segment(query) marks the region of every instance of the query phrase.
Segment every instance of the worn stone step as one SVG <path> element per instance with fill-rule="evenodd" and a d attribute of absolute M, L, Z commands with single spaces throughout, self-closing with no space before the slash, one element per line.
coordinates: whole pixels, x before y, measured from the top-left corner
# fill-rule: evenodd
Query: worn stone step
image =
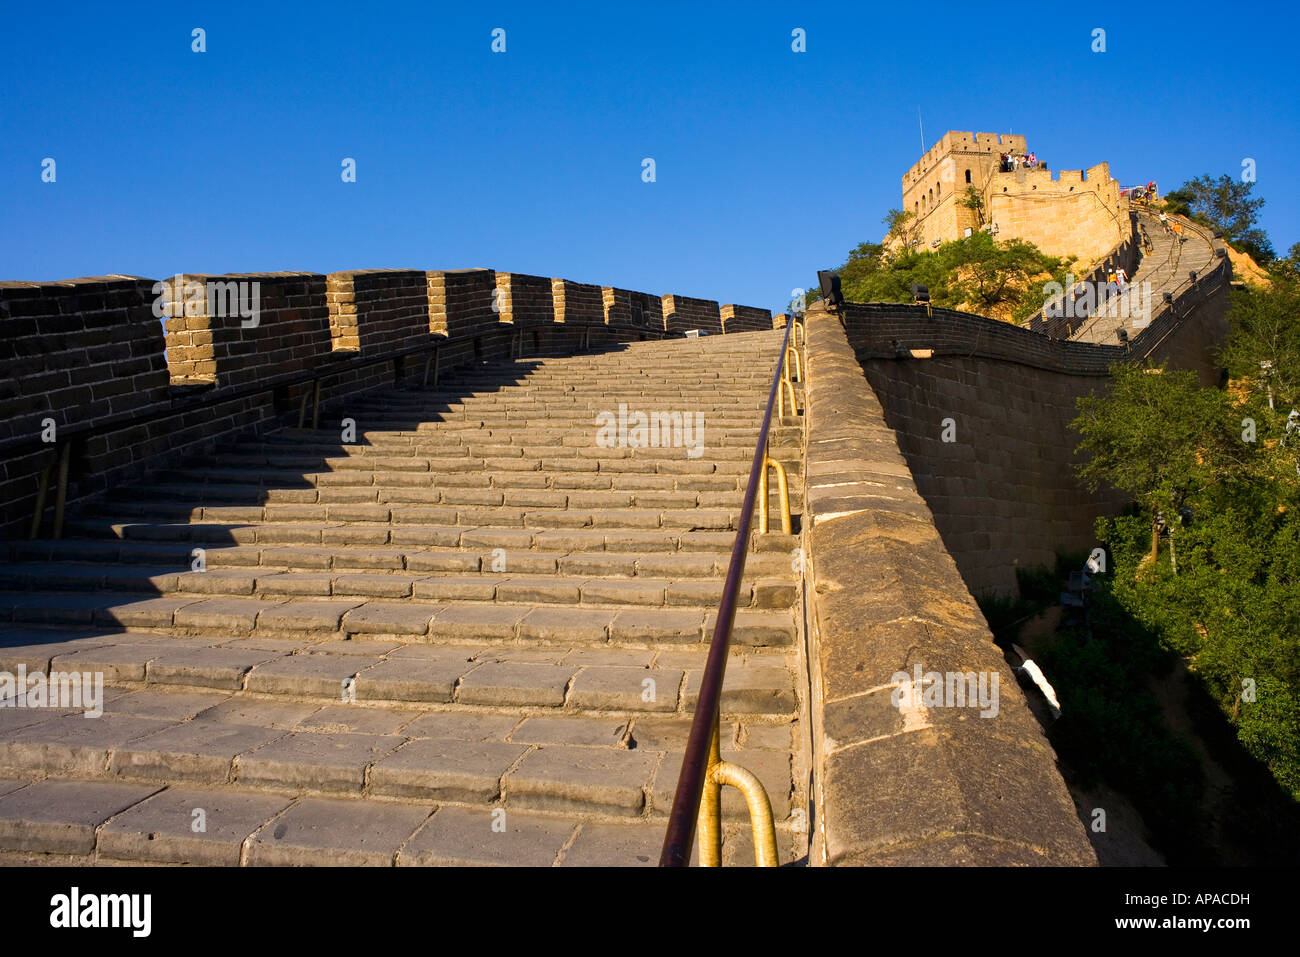
<path fill-rule="evenodd" d="M 147 629 L 157 633 L 184 636 L 236 635 L 246 637 L 339 637 L 431 643 L 474 640 L 487 642 L 540 641 L 570 618 L 581 623 L 581 629 L 556 632 L 568 639 L 579 633 L 587 643 L 656 647 L 705 643 L 712 634 L 715 612 L 703 606 L 659 606 L 609 600 L 636 588 L 645 599 L 658 593 L 653 586 L 643 590 L 644 582 L 608 581 L 591 593 L 606 600 L 592 607 L 556 607 L 539 602 L 498 603 L 455 601 L 420 602 L 366 598 L 203 597 L 199 595 L 111 592 L 96 593 L 34 592 L 0 592 L 0 622 L 39 625 L 91 625 Z M 782 647 L 794 645 L 795 625 L 789 609 L 746 608 L 736 612 L 733 642 L 739 647 Z"/>
<path fill-rule="evenodd" d="M 85 538 L 164 543 L 184 542 L 207 548 L 239 544 L 328 546 L 333 567 L 410 568 L 401 546 L 455 548 L 480 552 L 502 549 L 508 553 L 517 550 L 614 551 L 713 551 L 734 544 L 735 533 L 730 530 L 703 530 L 660 528 L 549 528 L 405 523 L 375 525 L 368 533 L 364 525 L 340 523 L 277 523 L 237 525 L 214 523 L 119 523 L 101 519 L 71 519 L 66 526 L 68 534 Z M 752 534 L 752 550 L 791 553 L 797 545 L 798 534 Z"/>
<path fill-rule="evenodd" d="M 579 574 L 603 577 L 620 577 L 686 575 L 696 578 L 725 577 L 731 552 L 701 550 L 650 552 L 543 550 L 509 553 L 479 552 L 448 549 L 422 549 L 404 553 L 393 572 L 502 574 L 508 571 L 536 575 Z M 152 565 L 158 570 L 147 574 L 180 573 L 190 570 L 194 558 L 191 546 L 108 539 L 66 539 L 12 542 L 8 545 L 10 561 L 17 563 L 82 563 Z M 310 549 L 228 545 L 209 548 L 204 558 L 209 569 L 327 570 L 336 566 L 332 554 Z M 778 578 L 792 571 L 791 558 L 778 552 L 750 553 L 746 566 L 747 575 L 757 578 Z M 122 571 L 127 577 L 143 573 L 128 567 Z"/>
<path fill-rule="evenodd" d="M 107 566 L 96 564 L 41 562 L 0 565 L 0 589 L 44 591 L 121 591 L 169 596 L 202 595 L 315 598 L 404 599 L 420 602 L 458 601 L 555 604 L 685 606 L 717 607 L 724 584 L 722 576 L 675 579 L 642 576 L 602 577 L 602 563 L 564 562 L 565 570 L 539 575 L 480 572 L 470 575 L 431 573 L 408 575 L 397 572 L 369 572 L 308 574 L 266 570 L 214 569 L 195 572 L 174 566 Z M 751 575 L 744 581 L 738 599 L 738 606 L 777 609 L 794 607 L 797 589 L 786 577 L 756 578 Z M 628 556 L 634 572 L 636 556 Z"/>
<path fill-rule="evenodd" d="M 107 503 L 145 502 L 162 507 L 187 503 L 192 507 L 188 517 L 202 519 L 201 506 L 223 507 L 297 505 L 473 505 L 512 506 L 532 509 L 683 508 L 737 509 L 743 502 L 743 490 L 711 491 L 664 489 L 597 489 L 591 490 L 495 487 L 488 485 L 431 487 L 419 485 L 399 486 L 328 486 L 305 489 L 266 489 L 256 485 L 154 484 L 117 487 L 109 492 Z M 790 491 L 792 508 L 801 508 L 801 489 L 797 486 Z M 770 482 L 770 503 L 779 501 L 775 481 Z M 103 505 L 96 507 L 96 515 L 120 514 Z"/>
<path fill-rule="evenodd" d="M 271 429 L 155 475 L 68 516 L 64 540 L 7 542 L 0 577 L 0 671 L 99 673 L 108 684 L 103 717 L 88 722 L 77 710 L 0 707 L 0 863 L 59 852 L 91 863 L 648 864 L 655 862 L 707 654 L 780 336 L 779 331 L 635 344 L 585 354 L 445 369 L 436 389 L 385 388 L 322 406 L 319 429 Z M 783 860 L 801 854 L 799 742 L 798 535 L 752 535 L 723 692 L 723 752 L 764 780 L 776 811 Z M 595 416 L 622 403 L 631 411 L 704 414 L 703 454 L 692 460 L 683 448 L 602 447 Z M 798 529 L 804 422 L 792 414 L 773 424 L 767 448 L 787 465 Z M 744 807 L 736 793 L 726 794 L 724 860 L 751 861 Z M 189 830 L 189 812 L 201 805 L 221 819 L 201 837 Z M 359 442 L 343 446 L 334 424 L 352 417 Z M 483 824 L 504 811 L 510 846 Z M 198 548 L 207 570 L 192 570 Z"/>

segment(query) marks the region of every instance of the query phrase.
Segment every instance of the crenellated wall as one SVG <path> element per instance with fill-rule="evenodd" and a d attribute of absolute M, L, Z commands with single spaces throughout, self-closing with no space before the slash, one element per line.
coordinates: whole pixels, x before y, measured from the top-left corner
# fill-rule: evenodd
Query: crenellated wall
<path fill-rule="evenodd" d="M 662 301 L 664 328 L 670 332 L 683 332 L 687 330 L 697 329 L 708 334 L 721 334 L 723 330 L 720 306 L 716 301 L 700 299 L 671 294 L 663 296 Z"/>
<path fill-rule="evenodd" d="M 636 328 L 652 329 L 661 331 L 665 329 L 662 301 L 659 296 L 612 287 L 601 287 L 605 323 L 612 325 L 629 325 Z"/>
<path fill-rule="evenodd" d="M 68 463 L 67 502 L 93 495 L 171 460 L 209 450 L 232 436 L 257 430 L 272 421 L 291 422 L 311 408 L 386 385 L 423 382 L 461 364 L 540 353 L 567 354 L 589 346 L 668 335 L 659 295 L 481 268 L 443 271 L 372 269 L 325 274 L 286 272 L 215 276 L 188 274 L 158 280 L 113 275 L 47 283 L 0 282 L 0 535 L 27 534 L 43 472 L 48 477 L 42 533 L 51 530 L 59 461 Z"/>
<path fill-rule="evenodd" d="M 997 225 L 999 239 L 1018 238 L 1032 243 L 1049 256 L 1076 256 L 1081 264 L 1090 264 L 1105 256 L 1117 245 L 1132 235 L 1128 197 L 1121 194 L 1119 183 L 1110 176 L 1108 164 L 1103 162 L 1083 172 L 1076 170 L 1021 169 L 1010 172 L 994 172 L 985 187 L 986 221 Z"/>
<path fill-rule="evenodd" d="M 418 270 L 359 270 L 328 274 L 326 283 L 332 345 L 333 350 L 369 353 L 378 348 L 404 348 L 427 344 L 432 334 L 426 273 Z"/>
<path fill-rule="evenodd" d="M 496 304 L 500 321 L 515 324 L 550 324 L 556 321 L 554 294 L 552 280 L 544 277 L 513 273 L 497 272 L 496 277 Z"/>
<path fill-rule="evenodd" d="M 722 305 L 720 312 L 721 328 L 724 333 L 729 333 L 751 331 L 759 331 L 774 328 L 772 313 L 767 310 L 731 304 Z"/>
<path fill-rule="evenodd" d="M 598 285 L 578 283 L 558 278 L 551 280 L 553 306 L 555 321 L 563 323 L 599 323 L 606 322 L 603 289 Z"/>

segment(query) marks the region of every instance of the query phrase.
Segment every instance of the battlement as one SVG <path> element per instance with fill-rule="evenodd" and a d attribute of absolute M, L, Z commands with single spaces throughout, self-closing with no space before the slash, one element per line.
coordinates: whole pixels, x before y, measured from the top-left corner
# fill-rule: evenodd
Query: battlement
<path fill-rule="evenodd" d="M 1028 151 L 1026 137 L 1018 134 L 1000 134 L 981 132 L 947 131 L 909 170 L 902 178 L 902 185 L 905 192 L 911 184 L 923 179 L 944 157 L 954 153 L 966 153 L 987 154 L 997 156 L 1005 152 L 1023 153 Z"/>
<path fill-rule="evenodd" d="M 1110 175 L 1108 162 L 1103 162 L 1084 170 L 1052 170 L 1037 168 L 1006 171 L 997 170 L 992 174 L 997 186 L 1007 192 L 1028 191 L 1051 184 L 1066 187 L 1077 187 L 1085 184 L 1090 188 L 1100 188 L 1116 182 Z"/>
<path fill-rule="evenodd" d="M 1004 153 L 1023 155 L 1029 153 L 1026 136 L 949 130 L 904 176 L 902 182 L 902 209 L 913 214 L 914 237 L 924 250 L 989 227 L 1000 239 L 1022 238 L 1053 256 L 1073 256 L 1084 263 L 1092 263 L 1130 236 L 1128 201 L 1112 178 L 1106 161 L 1083 170 L 1050 171 L 1042 164 L 1003 171 L 1000 161 Z M 965 206 L 963 199 L 972 188 L 983 200 L 983 209 L 978 211 Z"/>
<path fill-rule="evenodd" d="M 279 272 L 220 275 L 183 274 L 160 280 L 129 276 L 92 277 L 55 282 L 0 282 L 0 444 L 6 453 L 0 471 L 0 529 L 10 535 L 31 518 L 41 473 L 71 442 L 69 501 L 90 495 L 137 474 L 160 455 L 186 453 L 310 408 L 384 385 L 437 382 L 438 368 L 537 353 L 568 354 L 593 345 L 671 336 L 688 327 L 720 333 L 772 328 L 771 311 L 670 294 L 666 296 L 484 268 L 456 270 L 368 269 L 331 273 Z"/>

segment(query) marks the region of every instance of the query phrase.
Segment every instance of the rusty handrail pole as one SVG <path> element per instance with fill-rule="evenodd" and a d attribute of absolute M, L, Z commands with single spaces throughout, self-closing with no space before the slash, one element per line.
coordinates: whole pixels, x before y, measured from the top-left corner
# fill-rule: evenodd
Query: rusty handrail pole
<path fill-rule="evenodd" d="M 720 698 L 739 588 L 749 547 L 750 529 L 760 475 L 764 474 L 767 443 L 773 409 L 780 386 L 787 348 L 794 323 L 788 321 L 772 383 L 743 501 L 738 528 L 708 656 L 672 806 L 659 867 L 682 867 L 688 863 L 699 810 L 711 739 L 720 708 Z"/>

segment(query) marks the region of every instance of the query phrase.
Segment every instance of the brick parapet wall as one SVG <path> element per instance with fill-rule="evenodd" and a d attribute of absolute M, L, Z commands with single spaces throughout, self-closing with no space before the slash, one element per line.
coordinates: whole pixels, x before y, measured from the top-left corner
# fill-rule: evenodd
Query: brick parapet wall
<path fill-rule="evenodd" d="M 553 308 L 556 322 L 563 323 L 602 323 L 606 321 L 603 291 L 599 285 L 579 283 L 556 278 L 551 280 Z"/>
<path fill-rule="evenodd" d="M 661 332 L 667 330 L 661 298 L 650 294 L 612 287 L 602 287 L 602 300 L 605 322 L 609 325 L 622 325 Z"/>
<path fill-rule="evenodd" d="M 499 308 L 499 321 L 519 325 L 528 324 L 550 324 L 556 322 L 556 314 L 552 279 L 524 274 L 497 272 L 496 277 L 497 301 Z"/>
<path fill-rule="evenodd" d="M 812 862 L 833 865 L 1091 865 L 1097 862 L 1048 744 L 944 544 L 877 399 L 837 318 L 815 307 L 807 315 L 809 445 L 807 454 L 805 547 L 809 584 L 811 705 L 816 811 Z M 969 708 L 910 708 L 906 715 L 893 703 L 895 672 L 911 672 L 915 664 L 927 671 L 996 673 L 999 682 L 998 713 L 988 719 Z"/>
<path fill-rule="evenodd" d="M 618 342 L 666 335 L 658 295 L 618 289 L 627 315 L 608 322 L 601 287 L 481 269 L 430 272 L 387 269 L 318 274 L 299 272 L 212 276 L 192 274 L 160 280 L 114 276 L 45 283 L 0 282 L 0 535 L 25 534 L 35 501 L 40 474 L 70 442 L 69 504 L 230 439 L 278 423 L 292 423 L 318 380 L 324 408 L 370 389 L 422 382 L 436 348 L 441 370 L 518 354 L 565 354 Z M 41 442 L 43 420 L 54 419 L 56 442 Z M 504 288 L 509 322 L 491 308 Z M 556 288 L 564 300 L 568 329 L 556 313 Z M 258 314 L 245 317 L 239 307 L 252 307 L 254 289 Z M 209 299 L 210 286 L 231 289 Z"/>
<path fill-rule="evenodd" d="M 669 294 L 662 297 L 662 304 L 664 328 L 671 333 L 697 329 L 708 334 L 719 334 L 723 332 L 720 305 L 715 301 Z"/>
<path fill-rule="evenodd" d="M 168 399 L 169 375 L 163 355 L 163 330 L 153 311 L 155 280 L 133 277 L 93 277 L 54 283 L 0 282 L 0 427 L 0 440 L 39 433 L 44 419 L 53 419 L 57 430 L 119 414 L 139 411 L 163 405 Z"/>
<path fill-rule="evenodd" d="M 775 327 L 770 310 L 732 304 L 721 305 L 720 313 L 721 325 L 723 333 L 767 330 Z"/>
<path fill-rule="evenodd" d="M 847 303 L 841 311 L 851 341 L 860 358 L 893 359 L 907 357 L 912 349 L 933 350 L 933 356 L 976 354 L 983 358 L 995 359 L 1072 375 L 1104 376 L 1110 363 L 1124 359 L 1128 354 L 1124 348 L 1052 338 L 1005 322 L 949 309 L 933 308 L 928 315 L 926 306 L 890 303 Z"/>
<path fill-rule="evenodd" d="M 427 274 L 421 270 L 359 270 L 331 273 L 326 278 L 326 294 L 331 334 L 331 348 L 335 351 L 353 351 L 368 355 L 383 349 L 401 349 L 431 343 Z"/>

